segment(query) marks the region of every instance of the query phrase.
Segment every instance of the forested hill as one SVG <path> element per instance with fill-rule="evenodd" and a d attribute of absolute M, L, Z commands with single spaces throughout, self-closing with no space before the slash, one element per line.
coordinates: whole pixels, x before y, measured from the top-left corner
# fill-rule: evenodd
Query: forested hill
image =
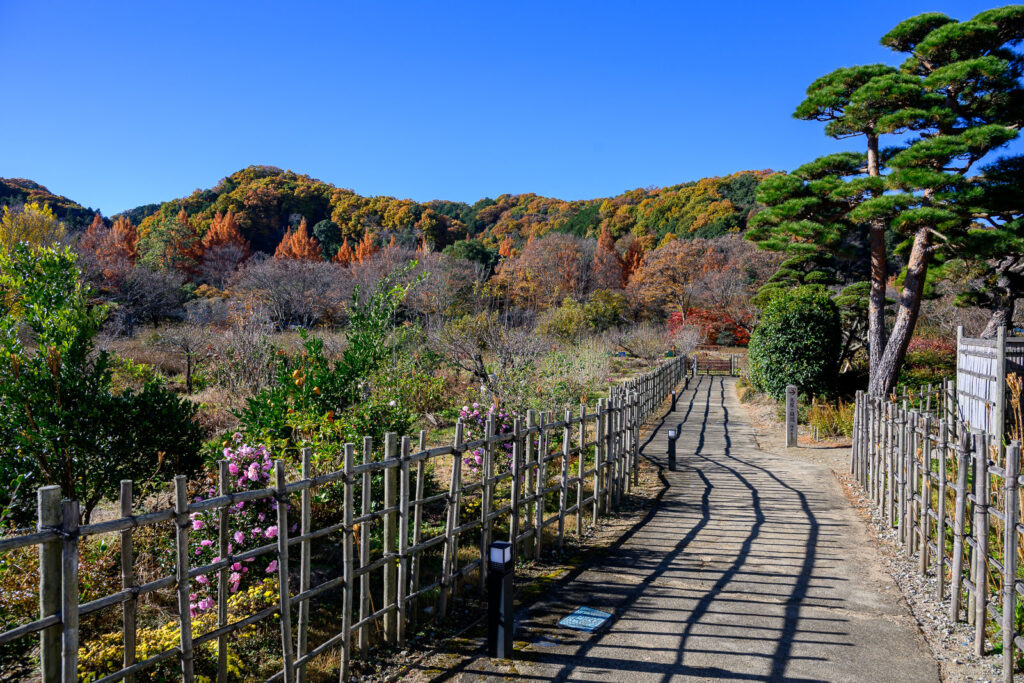
<path fill-rule="evenodd" d="M 188 197 L 138 207 L 122 214 L 138 226 L 141 248 L 160 249 L 180 231 L 181 210 L 187 215 L 189 229 L 203 235 L 218 212 L 232 212 L 243 237 L 258 251 L 273 252 L 287 230 L 305 220 L 313 236 L 320 242 L 325 259 L 334 255 L 345 239 L 354 244 L 368 235 L 379 244 L 394 238 L 399 243 L 416 244 L 427 241 L 436 251 L 467 238 L 478 240 L 481 247 L 496 250 L 503 241 L 516 248 L 529 239 L 554 231 L 596 237 L 606 225 L 615 240 L 631 232 L 651 247 L 659 245 L 669 233 L 679 237 L 710 237 L 744 229 L 754 206 L 755 187 L 771 171 L 748 171 L 660 188 L 634 189 L 613 197 L 568 201 L 531 194 L 507 195 L 483 199 L 473 204 L 438 200 L 423 203 L 383 196 L 368 197 L 304 175 L 267 166 L 251 166 L 225 177 L 213 189 L 197 190 Z M 80 207 L 64 197 L 40 197 L 56 206 Z M 45 188 L 24 180 L 1 181 L 3 186 Z M 75 228 L 89 223 L 74 213 Z"/>
<path fill-rule="evenodd" d="M 91 222 L 96 212 L 94 209 L 85 207 L 66 197 L 54 194 L 44 186 L 30 180 L 19 178 L 0 178 L 0 206 L 32 203 L 47 204 L 53 211 L 57 218 L 63 222 L 72 230 L 84 230 Z"/>

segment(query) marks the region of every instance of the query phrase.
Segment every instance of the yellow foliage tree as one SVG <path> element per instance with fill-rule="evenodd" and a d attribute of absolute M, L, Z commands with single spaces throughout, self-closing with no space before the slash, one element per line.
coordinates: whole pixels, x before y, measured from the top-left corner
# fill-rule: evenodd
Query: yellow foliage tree
<path fill-rule="evenodd" d="M 21 209 L 13 209 L 9 206 L 4 206 L 3 214 L 0 218 L 0 249 L 7 254 L 18 242 L 26 242 L 35 247 L 49 245 L 62 239 L 66 233 L 66 228 L 47 204 L 26 203 Z"/>

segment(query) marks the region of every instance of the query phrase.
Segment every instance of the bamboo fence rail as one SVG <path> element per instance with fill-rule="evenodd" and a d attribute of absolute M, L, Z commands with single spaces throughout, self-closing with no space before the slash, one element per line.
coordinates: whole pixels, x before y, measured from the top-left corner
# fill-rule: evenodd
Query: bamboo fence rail
<path fill-rule="evenodd" d="M 985 652 L 985 637 L 1002 642 L 1003 681 L 1013 681 L 1014 651 L 1024 647 L 1017 611 L 1024 586 L 1018 574 L 1022 562 L 1021 513 L 1024 478 L 1020 476 L 1020 444 L 1016 441 L 1001 449 L 994 434 L 971 428 L 958 411 L 953 382 L 946 383 L 882 400 L 858 391 L 854 419 L 854 437 L 851 452 L 851 472 L 876 507 L 882 519 L 897 531 L 897 538 L 908 558 L 916 558 L 919 571 L 935 577 L 936 600 L 948 601 L 950 616 L 954 621 L 964 619 L 975 628 L 974 650 L 979 656 Z"/>
<path fill-rule="evenodd" d="M 342 469 L 313 476 L 309 448 L 302 451 L 300 480 L 288 482 L 283 461 L 275 461 L 271 488 L 232 493 L 225 460 L 219 463 L 219 489 L 214 497 L 189 503 L 187 477 L 174 477 L 174 508 L 133 516 L 132 482 L 121 482 L 120 518 L 79 526 L 78 502 L 61 499 L 59 486 L 39 488 L 37 532 L 0 539 L 0 552 L 31 546 L 39 547 L 40 618 L 0 634 L 0 644 L 35 635 L 39 640 L 40 679 L 45 682 L 78 679 L 78 618 L 120 605 L 123 630 L 123 666 L 99 681 L 134 680 L 162 661 L 177 659 L 182 681 L 195 681 L 194 653 L 204 644 L 217 642 L 217 681 L 227 681 L 227 640 L 230 635 L 265 619 L 278 619 L 281 642 L 280 670 L 267 680 L 304 681 L 308 662 L 328 652 L 339 651 L 340 679 L 347 680 L 353 651 L 371 648 L 376 632 L 386 644 L 404 644 L 410 626 L 430 611 L 445 617 L 455 596 L 469 584 L 482 586 L 487 572 L 486 549 L 492 539 L 507 537 L 519 557 L 540 558 L 543 548 L 561 551 L 571 526 L 577 537 L 602 514 L 613 510 L 631 490 L 637 472 L 640 426 L 680 382 L 688 382 L 686 358 L 671 359 L 650 372 L 611 389 L 592 411 L 582 404 L 578 414 L 530 411 L 525 422 L 517 418 L 512 433 L 498 434 L 492 415 L 482 438 L 466 442 L 460 421 L 451 445 L 427 449 L 422 431 L 415 453 L 409 437 L 385 436 L 382 460 L 373 460 L 373 440 L 363 438 L 360 463 L 356 463 L 356 444 L 345 444 Z M 275 604 L 232 623 L 227 622 L 228 573 L 231 565 L 259 555 L 276 558 L 279 593 Z M 81 604 L 77 572 L 81 539 L 103 533 L 120 536 L 122 590 Z M 139 662 L 136 657 L 138 598 L 158 590 L 175 591 L 180 643 Z M 228 546 L 229 508 L 241 501 L 275 500 L 278 534 L 273 543 L 232 555 Z M 133 534 L 140 528 L 171 522 L 175 525 L 175 573 L 138 585 L 133 570 Z M 190 566 L 191 514 L 217 511 L 220 559 L 204 566 Z M 216 577 L 217 623 L 212 631 L 193 633 L 189 601 L 191 581 L 200 576 Z M 310 504 L 315 491 L 329 483 L 343 486 L 343 522 L 313 530 Z M 343 559 L 339 571 L 312 586 L 312 542 L 318 541 L 340 544 Z M 341 610 L 341 630 L 315 645 L 309 641 L 314 599 L 334 615 Z M 425 484 L 432 463 L 451 464 L 448 491 L 428 496 Z M 465 453 L 482 449 L 482 466 L 476 471 L 463 466 Z M 510 469 L 495 467 L 503 444 L 512 441 Z M 378 472 L 384 476 L 383 499 L 375 501 L 370 476 Z M 383 536 L 383 548 L 374 556 L 369 541 L 373 525 Z M 444 519 L 443 527 L 427 528 L 426 516 L 431 509 Z M 298 535 L 289 532 L 289 509 L 297 511 Z M 370 579 L 376 574 L 381 588 L 376 605 Z M 427 565 L 439 558 L 440 572 L 431 575 Z M 357 482 L 361 484 L 361 501 L 353 499 Z"/>

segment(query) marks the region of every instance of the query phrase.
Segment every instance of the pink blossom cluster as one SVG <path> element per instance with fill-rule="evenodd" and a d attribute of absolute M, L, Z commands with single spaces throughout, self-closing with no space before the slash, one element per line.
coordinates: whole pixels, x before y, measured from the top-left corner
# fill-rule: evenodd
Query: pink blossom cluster
<path fill-rule="evenodd" d="M 460 410 L 460 416 L 464 424 L 464 430 L 463 437 L 466 442 L 481 438 L 485 435 L 488 418 L 493 415 L 495 419 L 495 435 L 507 434 L 512 432 L 517 414 L 492 405 L 485 407 L 475 402 L 471 405 L 465 405 Z M 510 470 L 513 453 L 513 444 L 510 440 L 499 444 L 494 463 L 495 471 Z M 463 459 L 464 464 L 474 471 L 479 470 L 482 465 L 484 450 L 478 448 L 468 453 Z"/>
<path fill-rule="evenodd" d="M 227 549 L 228 558 L 273 543 L 279 534 L 277 523 L 277 503 L 270 497 L 246 502 L 241 501 L 229 507 L 229 523 Z M 223 458 L 227 461 L 231 490 L 236 492 L 268 488 L 272 486 L 273 461 L 270 450 L 262 445 L 253 446 L 242 443 L 242 434 L 234 434 L 234 447 L 224 447 Z M 219 547 L 219 518 L 217 509 L 193 514 L 191 518 L 190 543 L 194 553 L 193 566 L 201 566 L 220 562 Z M 278 572 L 278 563 L 272 552 L 240 561 L 232 561 L 228 568 L 228 589 L 233 593 L 256 578 L 257 574 Z M 216 606 L 216 574 L 196 576 L 195 592 L 190 594 L 190 608 L 193 616 Z M 211 496 L 216 495 L 216 489 L 211 488 L 206 492 Z M 289 531 L 295 531 L 298 525 L 292 524 Z M 202 496 L 197 496 L 196 501 L 202 500 Z"/>

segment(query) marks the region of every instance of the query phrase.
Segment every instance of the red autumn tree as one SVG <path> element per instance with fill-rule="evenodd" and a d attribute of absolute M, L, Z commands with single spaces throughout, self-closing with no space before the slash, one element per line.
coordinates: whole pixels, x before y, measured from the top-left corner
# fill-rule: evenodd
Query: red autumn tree
<path fill-rule="evenodd" d="M 215 247 L 233 245 L 237 247 L 248 257 L 251 253 L 251 248 L 248 241 L 242 235 L 236 219 L 233 212 L 229 211 L 225 214 L 217 213 L 202 240 L 202 246 L 205 251 Z"/>
<path fill-rule="evenodd" d="M 622 261 L 623 265 L 622 272 L 622 287 L 626 287 L 634 274 L 640 267 L 644 261 L 645 251 L 642 243 L 639 238 L 634 238 L 631 242 Z"/>
<path fill-rule="evenodd" d="M 379 248 L 375 244 L 373 234 L 367 231 L 360 242 L 356 246 L 354 253 L 355 259 L 361 264 L 363 263 L 374 254 L 378 252 Z"/>
<path fill-rule="evenodd" d="M 506 236 L 499 244 L 499 256 L 503 258 L 511 258 L 514 254 L 513 245 L 513 241 L 511 236 Z"/>
<path fill-rule="evenodd" d="M 617 289 L 623 286 L 623 262 L 616 249 L 614 241 L 606 224 L 601 231 L 594 257 L 591 274 L 592 286 L 596 289 Z"/>
<path fill-rule="evenodd" d="M 345 240 L 332 259 L 332 261 L 344 266 L 348 266 L 356 260 L 355 254 L 349 245 L 347 240 Z"/>
<path fill-rule="evenodd" d="M 288 258 L 298 260 L 322 260 L 322 250 L 316 239 L 309 234 L 307 222 L 303 217 L 298 228 L 285 234 L 274 253 L 274 258 Z"/>

